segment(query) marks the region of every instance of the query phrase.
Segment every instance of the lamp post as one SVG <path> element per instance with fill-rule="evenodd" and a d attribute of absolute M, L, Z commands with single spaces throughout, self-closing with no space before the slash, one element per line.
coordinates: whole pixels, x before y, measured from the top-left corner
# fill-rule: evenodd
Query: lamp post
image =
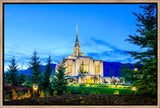
<path fill-rule="evenodd" d="M 136 89 L 136 87 L 132 87 L 133 94 L 135 95 Z"/>
<path fill-rule="evenodd" d="M 35 84 L 33 86 L 33 96 L 36 97 L 37 96 L 38 86 L 39 85 Z"/>

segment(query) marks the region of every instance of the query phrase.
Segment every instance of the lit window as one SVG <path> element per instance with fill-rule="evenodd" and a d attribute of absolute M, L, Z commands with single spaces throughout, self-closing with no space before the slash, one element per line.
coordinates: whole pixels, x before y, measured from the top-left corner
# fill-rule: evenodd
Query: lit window
<path fill-rule="evenodd" d="M 99 66 L 95 66 L 95 71 L 97 76 L 99 74 L 100 70 Z"/>
<path fill-rule="evenodd" d="M 88 72 L 88 65 L 82 65 L 81 68 L 83 72 Z"/>
<path fill-rule="evenodd" d="M 72 68 L 71 65 L 68 65 L 68 72 L 71 72 Z"/>

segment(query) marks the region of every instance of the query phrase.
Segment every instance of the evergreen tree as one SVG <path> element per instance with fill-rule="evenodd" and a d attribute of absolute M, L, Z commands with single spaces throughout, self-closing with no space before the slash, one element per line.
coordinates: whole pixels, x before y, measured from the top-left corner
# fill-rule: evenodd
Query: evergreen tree
<path fill-rule="evenodd" d="M 41 74 L 40 61 L 38 55 L 37 57 L 37 53 L 35 50 L 33 53 L 33 57 L 32 55 L 31 60 L 29 63 L 30 69 L 32 76 L 32 84 L 39 84 L 37 85 L 42 86 L 40 85 L 41 79 Z"/>
<path fill-rule="evenodd" d="M 13 57 L 10 63 L 8 70 L 9 71 L 7 75 L 8 79 L 12 84 L 13 85 L 18 85 L 18 80 L 17 82 L 18 78 L 17 80 L 18 68 L 18 66 L 15 61 L 15 58 Z"/>
<path fill-rule="evenodd" d="M 60 95 L 64 93 L 64 91 L 65 93 L 67 89 L 67 85 L 66 87 L 68 78 L 65 74 L 65 69 L 67 68 L 65 68 L 63 63 L 59 65 L 58 64 L 57 71 L 59 72 L 55 72 L 52 85 L 53 85 L 53 87 L 57 92 L 58 95 Z"/>
<path fill-rule="evenodd" d="M 140 14 L 133 13 L 137 18 L 138 24 L 136 24 L 138 28 L 137 27 L 137 32 L 138 34 L 132 36 L 131 34 L 129 37 L 129 39 L 125 39 L 128 41 L 133 44 L 135 44 L 141 47 L 141 49 L 145 49 L 144 50 L 140 52 L 133 51 L 127 52 L 135 59 L 139 61 L 136 64 L 136 66 L 140 69 L 135 73 L 138 79 L 135 83 L 135 84 L 138 88 L 140 94 L 155 96 L 156 94 L 157 70 L 156 63 L 157 65 L 157 38 L 156 40 L 157 32 L 157 19 L 155 11 L 156 5 L 154 4 L 149 4 L 146 6 L 139 7 L 143 9 L 143 14 L 139 13 Z M 143 64 L 140 66 L 138 66 L 138 64 Z M 133 72 L 135 72 L 134 70 Z"/>
<path fill-rule="evenodd" d="M 50 83 L 50 77 L 53 70 L 51 66 L 52 66 L 51 63 L 51 57 L 50 55 L 47 61 L 47 63 L 44 74 L 44 88 L 46 91 L 47 87 L 49 87 Z"/>
<path fill-rule="evenodd" d="M 20 84 L 24 83 L 26 81 L 25 77 L 26 79 L 26 74 L 24 73 L 18 73 L 18 77 L 19 83 Z"/>

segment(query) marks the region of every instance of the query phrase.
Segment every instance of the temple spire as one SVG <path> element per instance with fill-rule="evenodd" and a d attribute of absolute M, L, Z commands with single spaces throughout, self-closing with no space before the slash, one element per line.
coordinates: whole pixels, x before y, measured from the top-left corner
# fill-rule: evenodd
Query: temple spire
<path fill-rule="evenodd" d="M 76 25 L 76 43 L 78 40 L 78 25 Z"/>
<path fill-rule="evenodd" d="M 78 35 L 78 25 L 76 25 L 76 38 L 75 47 L 78 47 L 76 46 L 81 47 L 79 46 Z"/>

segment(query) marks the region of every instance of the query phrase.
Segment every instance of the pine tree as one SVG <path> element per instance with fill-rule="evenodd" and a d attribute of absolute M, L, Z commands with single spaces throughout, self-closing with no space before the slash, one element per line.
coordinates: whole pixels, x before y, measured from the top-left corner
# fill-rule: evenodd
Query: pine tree
<path fill-rule="evenodd" d="M 31 62 L 30 60 L 29 65 L 31 69 L 30 69 L 32 76 L 32 83 L 34 84 L 38 84 L 40 87 L 41 78 L 41 74 L 40 61 L 38 56 L 37 58 L 37 52 L 35 51 L 34 50 L 33 55 L 31 58 Z"/>
<path fill-rule="evenodd" d="M 18 85 L 17 77 L 18 71 L 18 65 L 16 64 L 14 56 L 13 57 L 10 63 L 8 70 L 9 72 L 7 78 L 8 76 L 8 80 L 10 80 L 13 86 L 14 85 Z"/>
<path fill-rule="evenodd" d="M 55 74 L 53 80 L 53 84 L 52 82 L 53 87 L 57 92 L 58 95 L 62 95 L 65 91 L 66 93 L 67 88 L 67 86 L 66 88 L 68 78 L 65 74 L 65 69 L 67 68 L 65 68 L 63 63 L 62 62 L 59 66 L 58 64 L 57 71 L 59 72 L 55 72 Z"/>
<path fill-rule="evenodd" d="M 51 66 L 52 66 L 51 63 L 51 57 L 50 55 L 47 61 L 47 63 L 44 74 L 44 88 L 46 91 L 47 87 L 49 87 L 50 83 L 50 77 L 53 70 Z"/>
<path fill-rule="evenodd" d="M 154 4 L 149 4 L 146 6 L 139 7 L 143 9 L 143 14 L 139 13 L 140 14 L 133 13 L 137 18 L 138 24 L 136 24 L 138 28 L 137 29 L 137 34 L 133 36 L 131 35 L 130 34 L 129 39 L 125 39 L 128 41 L 133 44 L 135 44 L 141 47 L 141 49 L 145 49 L 144 50 L 140 52 L 133 51 L 127 52 L 135 59 L 139 61 L 135 64 L 138 68 L 138 71 L 134 71 L 138 79 L 135 83 L 135 84 L 138 88 L 140 94 L 152 96 L 155 96 L 156 94 L 157 70 L 156 63 L 157 65 L 157 38 L 156 40 L 157 32 L 157 19 L 155 11 L 156 5 Z M 140 66 L 138 66 L 138 64 L 143 64 Z"/>

